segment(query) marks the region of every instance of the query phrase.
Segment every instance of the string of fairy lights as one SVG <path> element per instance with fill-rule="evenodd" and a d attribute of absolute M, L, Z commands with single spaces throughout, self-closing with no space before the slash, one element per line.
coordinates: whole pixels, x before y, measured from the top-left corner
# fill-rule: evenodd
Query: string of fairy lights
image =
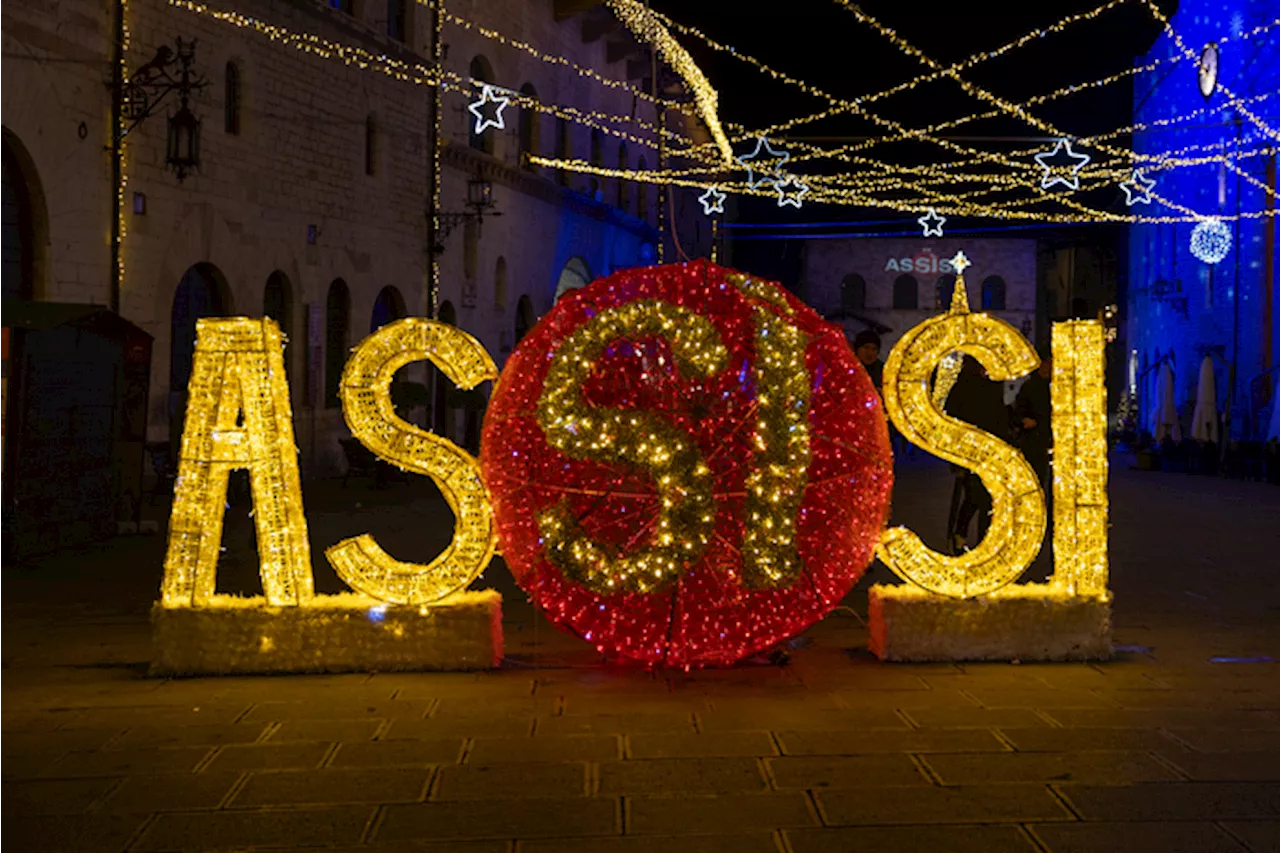
<path fill-rule="evenodd" d="M 723 194 L 774 197 L 781 208 L 810 202 L 883 208 L 918 215 L 932 209 L 939 215 L 1066 223 L 1099 222 L 1152 223 L 1199 222 L 1207 215 L 1160 192 L 1160 181 L 1173 170 L 1217 164 L 1256 189 L 1270 190 L 1241 164 L 1277 153 L 1280 136 L 1258 111 L 1275 93 L 1241 96 L 1220 85 L 1223 102 L 1081 138 L 1033 113 L 1033 108 L 1189 60 L 1198 68 L 1198 57 L 1151 0 L 1109 0 L 947 65 L 934 60 L 893 29 L 847 0 L 834 0 L 856 19 L 924 66 L 921 75 L 853 100 L 832 94 L 632 0 L 610 0 L 608 5 L 639 41 L 647 42 L 684 80 L 693 103 L 661 97 L 465 17 L 431 0 L 417 0 L 436 11 L 436 27 L 452 26 L 645 103 L 651 109 L 616 113 L 511 90 L 427 63 L 417 63 L 192 0 L 169 0 L 170 5 L 248 30 L 302 52 L 476 103 L 489 101 L 558 120 L 639 146 L 666 145 L 667 161 L 652 169 L 614 168 L 559 152 L 555 157 L 528 151 L 529 164 L 567 172 Z M 970 82 L 961 73 L 1046 37 L 1100 17 L 1126 3 L 1137 3 L 1154 17 L 1177 48 L 1172 55 L 1089 81 L 1066 86 L 1014 103 Z M 730 55 L 771 78 L 827 103 L 822 109 L 756 130 L 718 118 L 718 95 L 676 36 Z M 915 129 L 874 112 L 870 106 L 899 93 L 939 80 L 952 81 L 983 107 L 966 115 Z M 1231 108 L 1256 131 L 1258 139 L 1232 149 L 1195 143 L 1153 152 L 1134 151 L 1116 142 L 1127 135 L 1188 127 Z M 938 135 L 970 123 L 1008 115 L 1058 142 L 1036 148 L 987 150 Z M 879 135 L 832 147 L 784 136 L 806 124 L 841 114 L 857 115 L 883 129 Z M 932 163 L 904 166 L 873 155 L 876 149 L 901 141 L 925 142 L 944 155 Z M 763 140 L 787 155 L 761 180 L 753 180 L 747 154 Z M 697 117 L 711 139 L 697 140 L 656 120 L 659 113 Z M 1079 196 L 1110 186 L 1126 201 L 1123 212 L 1090 206 Z M 1280 26 L 1277 18 L 1218 42 L 1247 42 Z M 1273 216 L 1269 210 L 1244 210 L 1214 217 L 1220 221 Z M 484 124 L 483 131 L 506 131 L 500 112 Z"/>

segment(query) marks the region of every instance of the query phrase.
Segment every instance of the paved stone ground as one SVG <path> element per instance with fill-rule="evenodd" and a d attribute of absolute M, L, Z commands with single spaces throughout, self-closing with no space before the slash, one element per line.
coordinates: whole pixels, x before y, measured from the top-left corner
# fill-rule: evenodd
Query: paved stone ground
<path fill-rule="evenodd" d="M 1280 663 L 1212 662 L 1212 657 L 1280 659 L 1280 490 L 1264 485 L 1128 470 L 1122 458 L 1113 467 L 1113 558 L 1118 660 L 1100 665 L 881 665 L 865 652 L 865 586 L 887 576 L 875 568 L 836 613 L 809 631 L 786 668 L 754 663 L 720 671 L 651 674 L 602 667 L 591 650 L 534 615 L 499 564 L 484 579 L 506 593 L 507 665 L 487 674 L 395 674 L 158 680 L 144 677 L 150 648 L 146 612 L 158 589 L 162 538 L 133 537 L 5 570 L 3 608 L 3 841 L 17 852 L 298 849 L 485 852 L 874 851 L 1280 851 Z M 447 539 L 441 503 L 428 484 L 374 491 L 353 482 L 349 491 L 324 482 L 307 494 L 320 589 L 337 588 L 319 552 L 340 537 L 368 530 L 405 559 L 425 559 Z M 900 467 L 895 514 L 938 544 L 950 476 L 941 466 L 911 459 Z M 245 506 L 230 513 L 221 587 L 252 592 L 256 572 Z"/>

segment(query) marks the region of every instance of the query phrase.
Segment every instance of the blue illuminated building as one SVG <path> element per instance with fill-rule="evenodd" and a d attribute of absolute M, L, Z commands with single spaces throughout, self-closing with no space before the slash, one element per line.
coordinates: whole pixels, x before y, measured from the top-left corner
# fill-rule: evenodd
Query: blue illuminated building
<path fill-rule="evenodd" d="M 1130 210 L 1147 215 L 1221 217 L 1231 233 L 1230 250 L 1217 265 L 1204 262 L 1191 251 L 1192 222 L 1133 225 L 1130 232 L 1127 306 L 1128 390 L 1138 398 L 1138 429 L 1152 430 L 1160 364 L 1167 363 L 1174 369 L 1176 405 L 1185 435 L 1195 401 L 1201 364 L 1206 354 L 1213 358 L 1219 412 L 1230 410 L 1229 435 L 1236 440 L 1265 439 L 1273 405 L 1280 312 L 1276 296 L 1275 153 L 1280 132 L 1280 25 L 1280 0 L 1183 0 L 1170 22 L 1181 46 L 1165 31 L 1137 65 L 1154 66 L 1134 79 L 1134 150 L 1141 154 L 1195 158 L 1227 156 L 1227 160 L 1161 169 L 1154 163 L 1145 173 L 1156 181 L 1151 205 L 1135 204 Z M 1203 95 L 1200 56 L 1212 44 L 1217 51 L 1217 87 Z M 1183 46 L 1194 52 L 1196 59 L 1184 58 Z"/>

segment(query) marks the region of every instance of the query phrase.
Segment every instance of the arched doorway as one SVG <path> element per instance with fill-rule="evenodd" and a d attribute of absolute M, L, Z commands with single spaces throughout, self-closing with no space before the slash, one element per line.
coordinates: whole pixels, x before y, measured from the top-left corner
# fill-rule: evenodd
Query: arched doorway
<path fill-rule="evenodd" d="M 452 408 L 448 405 L 449 380 L 438 368 L 431 366 L 432 392 L 432 429 L 436 434 L 452 440 L 454 429 Z M 438 322 L 454 326 L 458 325 L 456 310 L 450 301 L 445 300 L 439 307 L 436 318 Z"/>
<path fill-rule="evenodd" d="M 47 222 L 43 194 L 34 165 L 19 139 L 6 128 L 3 132 L 2 155 L 3 187 L 3 268 L 2 275 L 3 297 L 7 299 L 34 300 L 39 290 L 37 279 L 43 269 L 43 260 Z"/>
<path fill-rule="evenodd" d="M 584 259 L 580 257 L 573 257 L 568 261 L 560 274 L 555 291 L 555 298 L 556 302 L 566 291 L 585 287 L 592 282 L 592 274 Z"/>
<path fill-rule="evenodd" d="M 374 332 L 391 322 L 404 318 L 407 314 L 404 298 L 395 286 L 387 286 L 380 291 L 375 300 L 371 314 L 370 333 Z"/>
<path fill-rule="evenodd" d="M 287 379 L 290 373 L 290 352 L 289 343 L 292 339 L 293 331 L 293 298 L 291 284 L 283 271 L 276 270 L 271 273 L 264 288 L 263 295 L 263 315 L 275 321 L 279 326 L 285 340 L 284 361 Z"/>
<path fill-rule="evenodd" d="M 230 315 L 233 309 L 229 289 L 221 272 L 211 264 L 202 262 L 194 265 L 185 272 L 175 291 L 171 312 L 169 400 L 170 448 L 175 455 L 179 451 L 187 404 L 187 391 L 192 372 L 196 339 L 196 327 L 198 319 Z"/>
<path fill-rule="evenodd" d="M 340 398 L 339 394 L 342 374 L 348 356 L 350 327 L 350 295 L 345 281 L 339 278 L 334 280 L 329 287 L 326 303 L 325 387 L 326 391 L 324 408 L 336 408 L 340 406 Z"/>

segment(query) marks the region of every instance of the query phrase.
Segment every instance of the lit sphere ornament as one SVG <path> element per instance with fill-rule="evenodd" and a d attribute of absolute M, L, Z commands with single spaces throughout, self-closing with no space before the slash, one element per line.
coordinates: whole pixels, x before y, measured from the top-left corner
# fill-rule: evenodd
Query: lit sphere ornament
<path fill-rule="evenodd" d="M 1231 247 L 1231 232 L 1227 225 L 1217 218 L 1201 220 L 1193 229 L 1190 240 L 1190 250 L 1195 257 L 1207 264 L 1216 264 L 1224 260 Z"/>
<path fill-rule="evenodd" d="M 729 664 L 796 635 L 833 609 L 865 570 L 887 517 L 893 461 L 881 401 L 842 333 L 778 285 L 703 261 L 621 271 L 563 297 L 511 354 L 490 402 L 484 423 L 481 463 L 494 508 L 502 554 L 518 583 L 555 625 L 587 640 L 608 657 L 642 664 L 687 667 Z"/>

